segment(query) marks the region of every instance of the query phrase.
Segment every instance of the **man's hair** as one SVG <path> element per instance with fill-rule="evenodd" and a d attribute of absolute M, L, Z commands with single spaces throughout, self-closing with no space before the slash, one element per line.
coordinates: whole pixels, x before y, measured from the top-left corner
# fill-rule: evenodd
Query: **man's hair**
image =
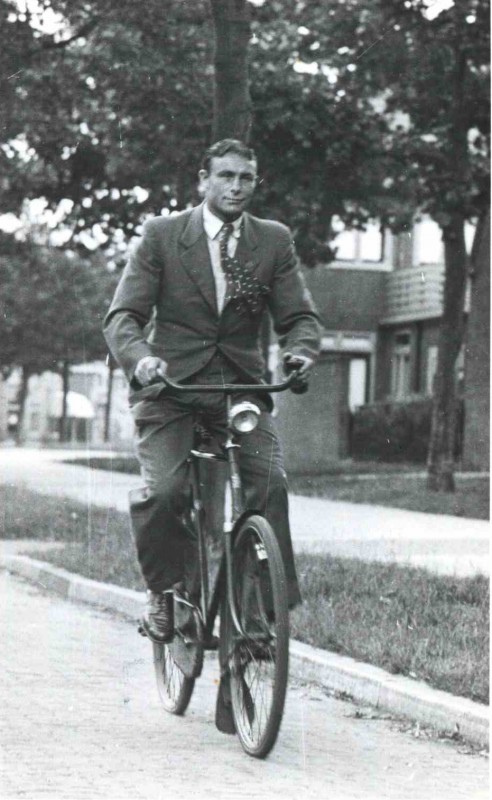
<path fill-rule="evenodd" d="M 212 158 L 217 157 L 222 157 L 230 153 L 241 156 L 251 161 L 258 161 L 254 150 L 241 141 L 234 139 L 223 139 L 213 144 L 205 151 L 200 168 L 209 173 Z"/>

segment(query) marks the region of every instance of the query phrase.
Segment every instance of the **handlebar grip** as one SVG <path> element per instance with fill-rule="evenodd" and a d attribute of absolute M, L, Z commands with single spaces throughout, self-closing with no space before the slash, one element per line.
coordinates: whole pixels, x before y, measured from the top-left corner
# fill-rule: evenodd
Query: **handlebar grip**
<path fill-rule="evenodd" d="M 294 386 L 296 385 L 291 386 L 291 392 L 294 394 L 299 395 L 303 394 L 307 392 L 309 388 L 309 386 L 307 382 L 302 383 L 297 386 Z"/>

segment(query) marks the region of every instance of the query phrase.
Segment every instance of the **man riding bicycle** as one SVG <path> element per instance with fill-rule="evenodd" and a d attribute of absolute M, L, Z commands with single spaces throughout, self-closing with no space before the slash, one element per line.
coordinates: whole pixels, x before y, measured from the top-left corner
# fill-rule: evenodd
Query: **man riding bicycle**
<path fill-rule="evenodd" d="M 184 578 L 187 538 L 181 515 L 188 454 L 192 445 L 194 421 L 198 412 L 208 428 L 219 440 L 225 436 L 226 416 L 224 396 L 215 394 L 175 394 L 157 381 L 162 373 L 184 384 L 261 383 L 266 369 L 260 346 L 260 327 L 264 313 L 269 310 L 282 348 L 284 369 L 297 369 L 305 381 L 319 351 L 321 330 L 318 316 L 301 274 L 290 230 L 278 222 L 260 219 L 245 211 L 257 183 L 257 160 L 254 151 L 239 141 L 226 138 L 206 150 L 199 176 L 203 204 L 175 215 L 157 217 L 146 222 L 141 240 L 130 256 L 103 326 L 109 348 L 130 381 L 130 402 L 136 426 L 136 445 L 146 489 L 131 494 L 130 509 L 139 562 L 149 593 L 142 624 L 152 638 L 168 643 L 173 638 L 173 586 Z M 272 405 L 270 397 L 255 401 L 262 411 L 258 427 L 241 444 L 241 471 L 247 508 L 260 511 L 271 524 L 279 543 L 286 570 L 290 608 L 300 601 L 288 519 L 287 481 L 281 451 L 271 415 Z"/>

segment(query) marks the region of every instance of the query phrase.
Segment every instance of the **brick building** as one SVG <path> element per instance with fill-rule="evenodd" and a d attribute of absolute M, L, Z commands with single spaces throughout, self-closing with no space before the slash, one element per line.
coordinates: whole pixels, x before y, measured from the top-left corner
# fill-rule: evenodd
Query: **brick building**
<path fill-rule="evenodd" d="M 391 402 L 431 396 L 437 362 L 439 322 L 442 311 L 444 274 L 444 256 L 440 230 L 432 220 L 422 219 L 411 232 L 394 236 L 371 225 L 365 232 L 347 231 L 339 236 L 340 245 L 336 261 L 306 272 L 306 279 L 320 311 L 325 328 L 322 353 L 312 378 L 309 400 L 283 395 L 277 402 L 287 461 L 291 470 L 318 472 L 349 454 L 350 436 L 350 412 L 364 403 L 382 401 Z M 475 447 L 465 449 L 465 462 L 470 463 L 470 452 L 475 454 L 474 466 L 488 469 L 488 453 L 483 442 L 488 440 L 488 384 L 476 363 L 468 368 L 466 404 L 474 407 L 465 418 L 465 438 L 481 435 L 481 456 Z M 467 353 L 472 351 L 479 337 L 489 330 L 489 309 L 484 298 L 489 272 L 485 241 L 482 256 L 483 266 L 474 283 L 473 300 L 478 315 L 469 334 Z M 465 348 L 457 361 L 457 381 L 463 385 L 465 371 Z M 469 227 L 466 238 L 471 249 L 473 228 Z M 470 291 L 467 292 L 466 311 L 470 311 Z M 478 360 L 488 357 L 483 353 Z"/>

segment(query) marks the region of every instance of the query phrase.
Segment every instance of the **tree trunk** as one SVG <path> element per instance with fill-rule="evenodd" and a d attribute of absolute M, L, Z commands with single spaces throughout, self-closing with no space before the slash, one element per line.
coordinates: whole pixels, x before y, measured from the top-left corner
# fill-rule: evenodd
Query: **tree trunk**
<path fill-rule="evenodd" d="M 464 111 L 466 90 L 467 60 L 466 48 L 463 39 L 466 10 L 463 4 L 456 4 L 453 9 L 456 19 L 456 34 L 454 44 L 454 56 L 455 60 L 452 78 L 452 89 L 453 101 L 448 142 L 449 173 L 452 178 L 451 202 L 446 221 L 442 226 L 445 255 L 445 278 L 443 312 L 440 325 L 438 359 L 433 406 L 430 442 L 429 446 L 427 487 L 432 490 L 452 492 L 455 488 L 454 475 L 454 446 L 457 408 L 455 364 L 464 336 L 464 305 L 468 260 L 466 251 L 464 230 L 466 217 L 460 197 L 465 196 L 469 179 L 469 163 L 467 135 L 467 116 Z"/>
<path fill-rule="evenodd" d="M 25 408 L 26 401 L 28 390 L 29 379 L 32 373 L 30 368 L 24 365 L 21 369 L 21 381 L 17 398 L 17 400 L 19 407 L 17 427 L 15 438 L 17 446 L 21 446 L 24 441 L 24 430 Z"/>
<path fill-rule="evenodd" d="M 212 140 L 217 141 L 224 138 L 236 138 L 246 142 L 249 140 L 252 118 L 251 101 L 249 91 L 248 60 L 248 50 L 250 35 L 250 14 L 247 0 L 210 0 L 215 30 L 215 44 L 214 61 L 215 69 L 214 92 L 214 114 L 212 130 Z"/>
<path fill-rule="evenodd" d="M 70 361 L 64 360 L 62 368 L 62 412 L 60 422 L 60 442 L 67 442 L 68 432 L 68 416 L 67 412 L 68 408 L 68 396 L 70 372 Z"/>
<path fill-rule="evenodd" d="M 235 138 L 248 143 L 252 120 L 251 101 L 249 92 L 248 53 L 250 34 L 250 19 L 248 0 L 210 0 L 215 32 L 214 64 L 215 68 L 214 85 L 214 102 L 212 132 L 212 143 L 225 138 Z M 226 471 L 222 465 L 203 462 L 200 471 L 203 487 L 205 512 L 209 529 L 215 532 L 214 538 L 219 541 L 224 523 L 225 482 Z"/>
<path fill-rule="evenodd" d="M 110 441 L 111 424 L 111 411 L 113 388 L 114 366 L 111 359 L 108 359 L 108 380 L 104 420 L 104 442 L 106 443 Z"/>
<path fill-rule="evenodd" d="M 470 309 L 465 336 L 465 368 L 464 391 L 465 420 L 464 431 L 463 463 L 464 469 L 473 469 L 488 470 L 490 463 L 490 347 L 491 343 L 490 336 L 490 237 L 491 227 L 490 208 L 482 216 L 476 229 L 471 256 L 471 276 Z"/>
<path fill-rule="evenodd" d="M 467 270 L 467 256 L 465 244 L 464 227 L 465 220 L 461 214 L 455 213 L 451 222 L 443 231 L 445 255 L 445 276 L 443 314 L 440 325 L 438 359 L 433 404 L 431 433 L 428 457 L 428 472 L 427 485 L 430 490 L 454 492 L 454 451 L 457 405 L 455 367 L 457 357 L 463 340 L 464 326 L 464 305 Z"/>

